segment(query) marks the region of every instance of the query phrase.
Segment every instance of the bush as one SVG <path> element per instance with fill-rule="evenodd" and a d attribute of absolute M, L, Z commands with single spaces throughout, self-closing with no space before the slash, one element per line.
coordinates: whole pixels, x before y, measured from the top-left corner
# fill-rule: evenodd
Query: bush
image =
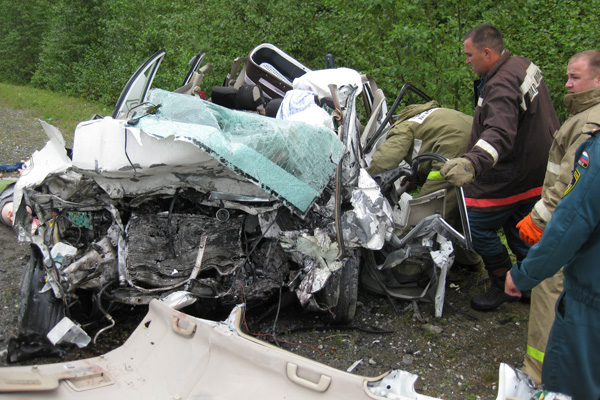
<path fill-rule="evenodd" d="M 170 1 L 90 0 L 70 1 L 25 0 L 19 3 L 0 0 L 4 12 L 0 17 L 0 80 L 6 82 L 31 83 L 43 87 L 112 104 L 130 75 L 143 60 L 162 47 L 168 51 L 155 85 L 173 90 L 181 83 L 190 56 L 201 50 L 207 53 L 206 60 L 216 67 L 205 80 L 206 89 L 222 84 L 234 58 L 247 55 L 258 44 L 269 41 L 312 69 L 323 68 L 326 53 L 333 53 L 336 67 L 346 66 L 373 76 L 391 101 L 404 83 L 412 83 L 446 106 L 473 113 L 471 81 L 475 78 L 463 61 L 462 38 L 469 28 L 482 23 L 491 23 L 500 29 L 512 54 L 526 56 L 542 68 L 556 108 L 562 120 L 567 116 L 563 103 L 566 62 L 574 53 L 596 47 L 599 38 L 594 26 L 596 10 L 592 1 L 556 0 L 483 0 L 475 3 L 464 0 L 359 0 L 352 2 L 337 0 L 267 0 L 260 2 L 207 0 L 193 3 L 176 0 Z"/>

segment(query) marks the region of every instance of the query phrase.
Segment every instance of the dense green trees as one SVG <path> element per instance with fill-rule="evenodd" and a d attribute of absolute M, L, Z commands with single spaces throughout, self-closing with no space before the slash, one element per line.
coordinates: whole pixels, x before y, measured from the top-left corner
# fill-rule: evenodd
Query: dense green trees
<path fill-rule="evenodd" d="M 270 41 L 312 69 L 324 68 L 324 55 L 332 52 L 337 66 L 346 66 L 373 75 L 391 101 L 403 83 L 413 83 L 446 106 L 472 113 L 471 81 L 474 77 L 462 54 L 462 38 L 469 28 L 480 23 L 492 23 L 504 33 L 506 47 L 514 54 L 528 57 L 542 68 L 559 114 L 563 117 L 564 74 L 566 63 L 573 53 L 597 46 L 598 34 L 594 23 L 600 4 L 600 0 L 482 0 L 476 3 L 464 0 L 357 0 L 353 2 L 338 0 L 265 0 L 258 2 L 243 0 L 202 0 L 197 2 L 149 0 L 24 0 L 20 2 L 0 0 L 0 80 L 13 83 L 32 84 L 111 104 L 130 75 L 145 58 L 162 47 L 168 52 L 154 85 L 173 90 L 181 81 L 189 58 L 199 50 L 207 51 L 206 60 L 216 67 L 205 80 L 207 90 L 222 83 L 234 57 L 246 55 L 258 44 Z"/>

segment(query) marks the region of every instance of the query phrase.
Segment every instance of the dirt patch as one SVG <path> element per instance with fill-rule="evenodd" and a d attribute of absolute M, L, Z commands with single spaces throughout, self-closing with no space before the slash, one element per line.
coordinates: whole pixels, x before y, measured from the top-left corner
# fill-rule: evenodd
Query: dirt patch
<path fill-rule="evenodd" d="M 1 359 L 5 366 L 4 352 L 9 338 L 15 336 L 17 331 L 18 289 L 23 268 L 28 263 L 29 253 L 29 244 L 18 242 L 11 229 L 0 221 L 0 350 L 3 355 Z M 47 138 L 39 121 L 23 111 L 0 106 L 0 164 L 13 164 L 21 160 L 28 159 L 33 152 L 42 148 L 46 142 Z M 0 173 L 0 179 L 16 179 L 19 175 L 15 173 Z"/>
<path fill-rule="evenodd" d="M 28 262 L 29 252 L 29 245 L 26 243 L 19 243 L 9 227 L 0 222 L 0 250 L 1 248 L 0 273 L 1 277 L 0 282 L 0 350 L 5 349 L 9 338 L 17 335 L 18 288 L 24 265 Z M 2 359 L 4 363 L 4 353 Z"/>
<path fill-rule="evenodd" d="M 248 330 L 266 340 L 274 341 L 283 348 L 342 370 L 355 366 L 351 373 L 367 376 L 378 376 L 392 369 L 401 369 L 419 375 L 415 389 L 421 394 L 444 399 L 496 399 L 499 363 L 504 362 L 517 367 L 521 366 L 525 350 L 529 306 L 520 302 L 503 304 L 496 312 L 482 313 L 471 309 L 469 303 L 470 297 L 484 290 L 484 286 L 475 284 L 483 277 L 481 273 L 451 270 L 448 278 L 446 300 L 442 318 L 434 318 L 433 305 L 419 302 L 417 310 L 412 303 L 389 299 L 360 289 L 357 315 L 351 326 L 339 327 L 328 326 L 323 316 L 304 312 L 295 306 L 288 306 L 278 313 L 255 310 L 247 315 Z M 0 352 L 0 365 L 6 366 L 5 350 L 9 339 L 17 334 L 18 288 L 23 267 L 28 262 L 29 244 L 18 242 L 10 228 L 0 224 Z M 41 148 L 46 140 L 38 121 L 24 112 L 0 107 L 0 163 L 12 163 L 28 157 L 33 151 Z M 100 337 L 97 344 L 85 350 L 68 354 L 67 358 L 88 357 L 103 353 L 121 344 L 144 314 L 144 310 L 123 309 L 117 317 L 117 327 Z M 27 364 L 36 364 L 59 361 L 39 358 Z"/>

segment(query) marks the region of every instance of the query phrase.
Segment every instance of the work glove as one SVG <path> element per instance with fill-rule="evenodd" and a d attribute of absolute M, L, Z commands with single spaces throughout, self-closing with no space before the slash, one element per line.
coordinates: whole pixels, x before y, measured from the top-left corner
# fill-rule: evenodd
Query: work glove
<path fill-rule="evenodd" d="M 475 178 L 475 174 L 473 165 L 467 158 L 455 158 L 447 161 L 441 169 L 440 172 L 443 177 L 450 183 L 459 187 L 472 182 Z"/>
<path fill-rule="evenodd" d="M 519 230 L 519 234 L 522 240 L 531 245 L 539 242 L 542 236 L 543 230 L 534 223 L 531 217 L 531 214 L 529 214 L 521 220 L 516 226 Z"/>

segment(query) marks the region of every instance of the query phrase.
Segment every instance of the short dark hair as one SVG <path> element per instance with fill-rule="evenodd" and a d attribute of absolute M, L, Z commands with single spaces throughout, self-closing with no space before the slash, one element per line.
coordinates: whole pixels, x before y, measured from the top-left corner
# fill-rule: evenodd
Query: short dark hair
<path fill-rule="evenodd" d="M 596 50 L 586 50 L 588 51 L 583 51 L 572 56 L 569 62 L 585 59 L 588 63 L 589 69 L 591 73 L 590 78 L 593 78 L 600 74 L 600 51 Z"/>
<path fill-rule="evenodd" d="M 475 27 L 468 31 L 464 38 L 464 41 L 470 39 L 475 47 L 479 50 L 481 50 L 486 47 L 491 49 L 497 53 L 501 53 L 504 49 L 502 36 L 499 30 L 493 26 L 488 24 L 484 24 Z"/>

